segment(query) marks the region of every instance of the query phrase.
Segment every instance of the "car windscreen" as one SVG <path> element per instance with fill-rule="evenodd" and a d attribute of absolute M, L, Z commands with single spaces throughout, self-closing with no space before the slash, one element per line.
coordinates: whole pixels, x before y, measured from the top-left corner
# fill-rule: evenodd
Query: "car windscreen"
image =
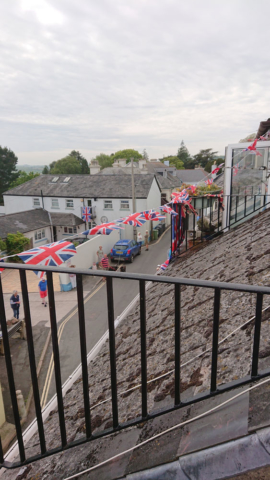
<path fill-rule="evenodd" d="M 114 250 L 121 251 L 123 251 L 127 249 L 128 247 L 128 245 L 115 245 L 114 248 Z"/>

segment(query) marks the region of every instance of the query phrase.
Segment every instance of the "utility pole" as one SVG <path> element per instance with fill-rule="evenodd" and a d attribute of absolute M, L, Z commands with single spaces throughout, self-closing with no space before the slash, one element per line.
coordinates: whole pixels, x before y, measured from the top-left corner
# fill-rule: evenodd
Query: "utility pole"
<path fill-rule="evenodd" d="M 136 211 L 135 193 L 134 176 L 133 160 L 134 160 L 132 156 L 131 161 L 131 168 L 132 186 L 132 213 L 135 213 Z M 136 242 L 137 239 L 137 233 L 135 225 L 133 228 L 133 237 Z"/>

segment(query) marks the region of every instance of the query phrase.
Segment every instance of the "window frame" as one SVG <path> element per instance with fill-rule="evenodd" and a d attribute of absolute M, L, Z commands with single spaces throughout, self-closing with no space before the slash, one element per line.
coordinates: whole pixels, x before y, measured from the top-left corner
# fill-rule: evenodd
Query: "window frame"
<path fill-rule="evenodd" d="M 66 209 L 74 209 L 74 199 L 70 198 L 66 198 L 65 201 Z M 71 202 L 72 202 L 72 205 L 69 206 L 68 203 Z"/>
<path fill-rule="evenodd" d="M 51 198 L 51 208 L 55 209 L 59 209 L 60 208 L 59 203 L 59 199 L 57 198 Z M 57 205 L 53 205 L 53 202 L 57 202 Z"/>
<path fill-rule="evenodd" d="M 120 200 L 120 210 L 130 210 L 130 207 L 129 200 Z"/>
<path fill-rule="evenodd" d="M 113 205 L 112 200 L 104 200 L 104 210 L 113 210 Z M 106 204 L 110 204 L 110 206 L 106 206 Z"/>
<path fill-rule="evenodd" d="M 39 208 L 41 206 L 40 201 L 40 197 L 32 197 L 33 199 L 33 207 L 35 208 Z M 38 204 L 35 203 L 35 201 L 38 201 Z"/>

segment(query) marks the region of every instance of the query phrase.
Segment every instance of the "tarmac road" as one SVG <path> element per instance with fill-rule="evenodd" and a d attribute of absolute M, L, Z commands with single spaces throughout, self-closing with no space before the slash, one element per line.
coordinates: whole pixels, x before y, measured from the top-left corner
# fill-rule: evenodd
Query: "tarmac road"
<path fill-rule="evenodd" d="M 93 289 L 93 277 L 84 277 L 84 290 L 88 291 L 92 290 L 85 298 L 85 315 L 87 346 L 89 352 L 106 331 L 108 326 L 106 282 L 100 283 L 98 277 L 95 281 L 97 287 Z M 63 320 L 59 326 L 58 334 L 60 338 L 59 344 L 61 368 L 62 384 L 66 381 L 69 376 L 81 362 L 79 341 L 78 315 L 73 309 Z M 142 273 L 155 274 L 157 265 L 163 263 L 167 257 L 167 253 L 170 243 L 170 229 L 154 244 L 150 245 L 149 251 L 146 251 L 144 247 L 140 256 L 136 256 L 133 264 L 127 264 L 127 271 L 134 273 Z M 139 283 L 135 281 L 118 279 L 113 281 L 114 305 L 114 312 L 115 318 L 120 315 L 139 292 Z M 52 350 L 50 345 L 41 371 L 39 380 L 42 407 L 46 404 L 55 393 L 54 372 L 52 358 Z"/>

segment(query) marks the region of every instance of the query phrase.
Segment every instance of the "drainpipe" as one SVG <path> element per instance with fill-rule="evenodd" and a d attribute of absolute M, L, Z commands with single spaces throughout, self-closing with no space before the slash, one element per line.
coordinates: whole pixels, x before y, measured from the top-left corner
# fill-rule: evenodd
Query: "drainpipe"
<path fill-rule="evenodd" d="M 51 240 L 52 244 L 54 242 L 53 229 L 51 217 L 49 210 L 48 213 L 50 224 L 51 236 Z"/>
<path fill-rule="evenodd" d="M 42 206 L 43 210 L 44 208 L 44 202 L 43 193 L 41 189 Z"/>

